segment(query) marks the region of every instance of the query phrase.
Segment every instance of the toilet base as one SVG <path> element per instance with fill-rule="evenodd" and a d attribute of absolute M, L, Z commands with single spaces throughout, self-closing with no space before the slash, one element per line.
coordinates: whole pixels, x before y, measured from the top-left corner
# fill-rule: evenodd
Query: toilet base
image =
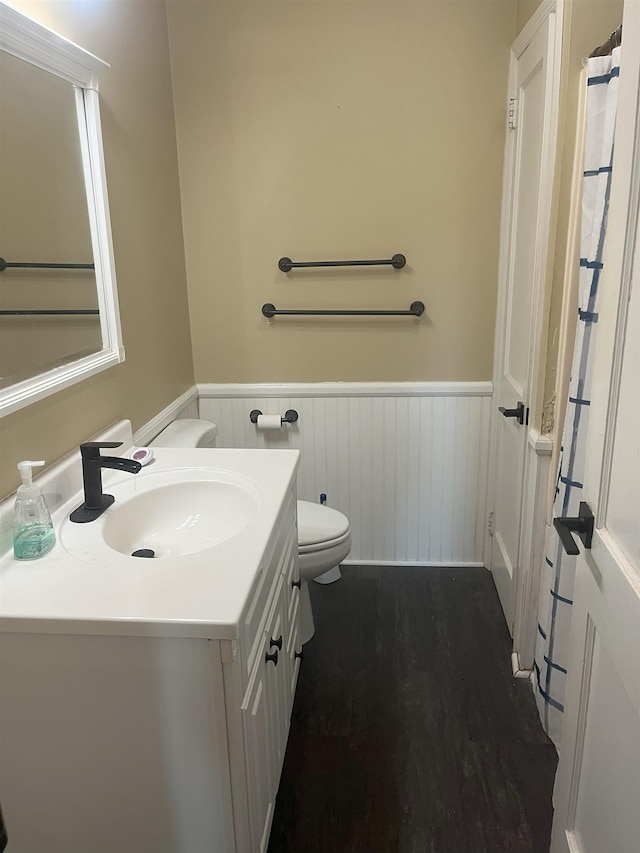
<path fill-rule="evenodd" d="M 315 583 L 322 584 L 328 584 L 333 583 L 337 581 L 341 578 L 341 573 L 339 565 L 336 565 L 335 567 L 313 579 Z"/>

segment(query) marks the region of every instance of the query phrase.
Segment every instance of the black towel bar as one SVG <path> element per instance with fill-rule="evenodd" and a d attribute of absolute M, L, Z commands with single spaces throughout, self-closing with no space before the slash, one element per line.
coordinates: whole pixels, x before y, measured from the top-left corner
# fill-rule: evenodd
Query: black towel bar
<path fill-rule="evenodd" d="M 270 318 L 276 315 L 307 315 L 318 316 L 322 315 L 335 316 L 414 316 L 419 317 L 424 313 L 425 307 L 421 301 L 415 301 L 411 303 L 409 310 L 350 310 L 306 309 L 276 309 L 273 304 L 267 303 L 262 306 L 262 313 L 265 317 Z"/>
<path fill-rule="evenodd" d="M 281 257 L 278 262 L 278 268 L 284 272 L 288 272 L 292 269 L 297 268 L 328 267 L 353 266 L 389 265 L 396 269 L 402 269 L 406 264 L 406 257 L 401 254 L 396 254 L 390 259 L 354 260 L 334 261 L 293 262 L 289 257 Z"/>

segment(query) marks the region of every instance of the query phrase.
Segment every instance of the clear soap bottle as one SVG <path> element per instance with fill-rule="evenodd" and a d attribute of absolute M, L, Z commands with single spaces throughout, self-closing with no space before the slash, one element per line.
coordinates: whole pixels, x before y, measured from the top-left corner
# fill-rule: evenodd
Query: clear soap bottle
<path fill-rule="evenodd" d="M 43 496 L 40 487 L 33 483 L 33 467 L 44 465 L 44 461 L 34 461 L 26 460 L 19 463 L 17 467 L 22 478 L 22 484 L 17 490 L 14 514 L 14 534 L 13 539 L 14 555 L 17 560 L 32 560 L 40 558 L 49 552 L 55 543 L 55 533 L 50 513 Z"/>

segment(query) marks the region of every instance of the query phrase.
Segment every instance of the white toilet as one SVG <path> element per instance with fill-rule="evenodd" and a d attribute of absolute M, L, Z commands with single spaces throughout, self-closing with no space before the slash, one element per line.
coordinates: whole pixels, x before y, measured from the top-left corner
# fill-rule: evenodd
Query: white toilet
<path fill-rule="evenodd" d="M 299 566 L 301 583 L 300 594 L 300 622 L 302 643 L 307 642 L 314 634 L 314 624 L 308 587 L 309 580 L 315 579 L 322 583 L 330 583 L 340 577 L 339 564 L 348 556 L 351 546 L 351 532 L 348 518 L 340 512 L 324 505 L 303 501 L 297 501 Z M 151 442 L 149 446 L 182 448 L 215 447 L 219 428 L 213 423 L 197 419 L 181 419 L 173 422 L 167 427 Z"/>

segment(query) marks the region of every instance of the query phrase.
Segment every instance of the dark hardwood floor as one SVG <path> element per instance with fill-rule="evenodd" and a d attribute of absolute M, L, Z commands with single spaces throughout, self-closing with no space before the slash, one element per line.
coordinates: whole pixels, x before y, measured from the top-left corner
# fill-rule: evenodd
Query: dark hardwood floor
<path fill-rule="evenodd" d="M 552 813 L 551 794 L 557 758 L 554 747 L 541 729 L 530 684 L 511 677 L 511 643 L 490 573 L 481 568 L 448 569 L 346 567 L 340 581 L 327 587 L 310 583 L 316 626 L 316 636 L 306 643 L 268 853 L 548 853 Z"/>

